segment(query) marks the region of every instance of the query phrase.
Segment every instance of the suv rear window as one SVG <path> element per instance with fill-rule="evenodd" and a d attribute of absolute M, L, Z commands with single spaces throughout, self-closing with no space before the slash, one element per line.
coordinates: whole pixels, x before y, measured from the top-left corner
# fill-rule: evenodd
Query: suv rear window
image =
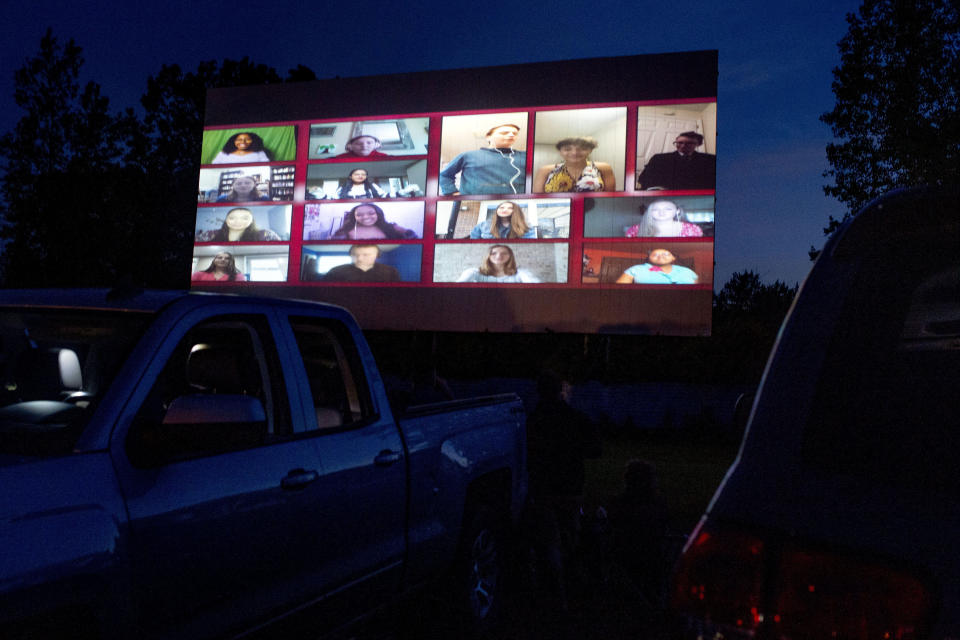
<path fill-rule="evenodd" d="M 804 436 L 804 460 L 806 464 L 869 480 L 955 495 L 960 494 L 960 474 L 955 473 L 960 447 L 957 418 L 960 413 L 960 283 L 960 255 L 950 237 L 931 241 L 911 254 L 877 256 L 864 262 L 845 306 L 820 379 L 814 410 Z"/>

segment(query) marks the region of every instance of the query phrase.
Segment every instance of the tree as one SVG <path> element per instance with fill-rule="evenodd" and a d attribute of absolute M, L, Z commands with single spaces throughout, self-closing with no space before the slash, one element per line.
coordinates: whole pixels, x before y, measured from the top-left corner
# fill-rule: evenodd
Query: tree
<path fill-rule="evenodd" d="M 48 29 L 36 54 L 15 73 L 15 100 L 25 113 L 12 132 L 0 137 L 0 158 L 4 175 L 0 203 L 3 279 L 6 286 L 50 286 L 111 285 L 122 282 L 162 287 L 187 287 L 196 211 L 196 192 L 202 139 L 204 103 L 208 88 L 283 82 L 274 69 L 245 59 L 201 62 L 195 72 L 183 72 L 177 65 L 165 65 L 157 75 L 148 78 L 142 117 L 131 109 L 114 115 L 96 83 L 79 84 L 79 76 L 83 64 L 82 49 L 71 40 L 61 44 Z M 288 72 L 288 82 L 316 79 L 312 70 L 300 64 Z"/>
<path fill-rule="evenodd" d="M 827 157 L 832 168 L 823 174 L 834 181 L 823 190 L 848 206 L 847 218 L 874 198 L 895 187 L 956 181 L 960 171 L 960 7 L 955 0 L 865 0 L 857 14 L 847 14 L 848 31 L 839 44 L 841 64 L 833 70 L 836 104 L 833 110 L 822 115 L 820 119 L 831 127 L 837 142 L 827 145 Z M 840 222 L 831 217 L 824 233 L 829 235 Z"/>
<path fill-rule="evenodd" d="M 127 270 L 137 281 L 159 287 L 180 288 L 189 287 L 189 269 L 196 215 L 196 196 L 201 152 L 204 107 L 207 90 L 216 87 L 277 83 L 283 80 L 272 67 L 243 60 L 205 61 L 200 63 L 195 71 L 184 71 L 177 65 L 164 65 L 157 74 L 147 77 L 147 88 L 140 101 L 143 108 L 143 118 L 128 110 L 124 119 L 128 150 L 125 160 L 131 183 L 137 185 L 135 199 L 127 203 L 130 212 L 139 220 L 138 231 L 125 247 Z"/>
<path fill-rule="evenodd" d="M 153 284 L 169 287 L 188 287 L 188 266 L 192 249 L 196 212 L 196 196 L 201 154 L 204 108 L 207 91 L 212 88 L 269 84 L 317 79 L 315 73 L 303 64 L 291 69 L 284 81 L 273 68 L 244 58 L 240 60 L 206 61 L 200 63 L 195 71 L 184 72 L 178 65 L 164 65 L 157 74 L 147 79 L 147 90 L 141 98 L 144 116 L 138 121 L 132 113 L 128 113 L 130 151 L 126 159 L 129 165 L 140 169 L 142 185 L 138 207 L 145 224 L 142 232 L 134 241 L 144 251 L 156 254 L 153 262 L 162 266 L 156 273 L 148 274 Z"/>
<path fill-rule="evenodd" d="M 783 318 L 797 293 L 798 285 L 791 287 L 778 280 L 771 284 L 763 284 L 758 273 L 748 270 L 743 272 L 735 272 L 716 296 L 714 302 L 716 311 L 720 314 L 752 314 L 776 319 L 777 325 Z"/>
<path fill-rule="evenodd" d="M 714 298 L 713 339 L 709 345 L 710 355 L 707 360 L 712 363 L 715 379 L 758 381 L 780 327 L 798 291 L 797 284 L 791 287 L 778 280 L 771 284 L 764 284 L 755 272 L 747 270 L 733 274 Z"/>
<path fill-rule="evenodd" d="M 99 283 L 112 275 L 110 262 L 111 244 L 120 241 L 124 230 L 123 220 L 114 220 L 108 200 L 119 184 L 123 146 L 121 130 L 96 82 L 80 86 L 79 75 L 83 62 L 80 48 L 71 39 L 62 45 L 49 29 L 41 40 L 39 53 L 15 72 L 15 102 L 27 113 L 0 140 L 0 155 L 3 163 L 2 208 L 3 226 L 0 234 L 5 242 L 3 261 L 5 283 L 27 286 Z"/>

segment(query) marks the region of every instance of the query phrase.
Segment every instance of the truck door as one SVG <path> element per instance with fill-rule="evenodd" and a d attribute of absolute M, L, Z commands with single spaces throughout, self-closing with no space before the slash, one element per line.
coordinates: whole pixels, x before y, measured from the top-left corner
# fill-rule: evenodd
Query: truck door
<path fill-rule="evenodd" d="M 319 481 L 325 505 L 323 529 L 316 540 L 317 549 L 321 551 L 322 583 L 338 587 L 349 584 L 341 605 L 345 610 L 361 601 L 368 608 L 377 602 L 376 597 L 398 589 L 406 543 L 405 519 L 407 482 L 404 451 L 398 428 L 387 411 L 379 413 L 355 340 L 346 326 L 335 319 L 304 316 L 288 316 L 291 348 L 299 355 L 289 360 L 298 362 L 298 370 L 293 377 L 299 382 L 305 429 L 301 436 L 311 443 L 322 462 L 324 474 Z"/>
<path fill-rule="evenodd" d="M 219 316 L 192 324 L 185 320 L 171 335 L 172 351 L 164 346 L 147 373 L 119 426 L 111 448 L 129 514 L 132 575 L 142 628 L 177 637 L 201 637 L 250 624 L 309 599 L 315 591 L 315 539 L 329 527 L 317 481 L 323 473 L 316 449 L 295 436 L 288 395 L 268 316 L 253 314 Z"/>

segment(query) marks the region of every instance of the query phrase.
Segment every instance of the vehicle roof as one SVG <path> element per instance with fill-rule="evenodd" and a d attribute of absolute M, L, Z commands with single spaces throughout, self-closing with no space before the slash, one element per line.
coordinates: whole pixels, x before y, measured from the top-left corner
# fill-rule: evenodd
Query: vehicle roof
<path fill-rule="evenodd" d="M 0 291 L 0 306 L 22 306 L 44 308 L 59 308 L 138 311 L 155 312 L 172 302 L 187 295 L 185 291 L 157 291 L 133 290 L 127 291 L 108 289 L 22 289 Z"/>
<path fill-rule="evenodd" d="M 0 290 L 0 307 L 7 306 L 96 310 L 107 310 L 141 312 L 157 312 L 174 302 L 194 299 L 197 304 L 216 301 L 233 301 L 241 303 L 264 303 L 303 306 L 321 306 L 331 310 L 343 310 L 335 305 L 307 301 L 249 296 L 210 292 L 128 289 L 14 289 L 12 290 Z"/>
<path fill-rule="evenodd" d="M 896 189 L 868 203 L 856 216 L 845 222 L 832 239 L 832 252 L 835 257 L 842 259 L 868 252 L 885 251 L 892 246 L 903 243 L 905 234 L 915 237 L 937 240 L 956 235 L 960 229 L 960 219 L 957 215 L 956 204 L 960 199 L 960 184 Z"/>

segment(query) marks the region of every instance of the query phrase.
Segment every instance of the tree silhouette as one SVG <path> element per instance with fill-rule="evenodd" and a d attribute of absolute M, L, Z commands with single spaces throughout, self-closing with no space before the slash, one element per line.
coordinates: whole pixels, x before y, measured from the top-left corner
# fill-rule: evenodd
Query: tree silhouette
<path fill-rule="evenodd" d="M 158 287 L 189 287 L 189 264 L 196 213 L 196 193 L 200 162 L 205 97 L 209 88 L 283 82 L 275 70 L 247 59 L 200 62 L 196 71 L 184 72 L 178 65 L 166 65 L 147 79 L 147 89 L 141 99 L 143 117 L 130 109 L 114 115 L 95 82 L 81 87 L 78 78 L 83 61 L 81 48 L 71 40 L 62 45 L 49 29 L 41 41 L 40 51 L 15 73 L 15 99 L 25 113 L 13 131 L 0 138 L 0 155 L 5 173 L 2 191 L 3 280 L 6 286 L 45 286 L 112 285 L 119 282 Z M 316 78 L 312 70 L 300 65 L 290 70 L 287 82 Z"/>
<path fill-rule="evenodd" d="M 778 280 L 771 284 L 763 284 L 759 274 L 749 270 L 734 273 L 715 297 L 715 308 L 718 313 L 737 315 L 750 314 L 773 317 L 779 322 L 783 318 L 798 290 L 796 285 L 791 287 Z"/>
<path fill-rule="evenodd" d="M 131 169 L 136 172 L 139 195 L 138 214 L 142 221 L 141 233 L 130 242 L 136 249 L 130 256 L 152 256 L 148 263 L 158 267 L 144 273 L 141 261 L 131 260 L 130 271 L 139 274 L 139 280 L 154 286 L 181 288 L 189 287 L 189 269 L 196 215 L 196 192 L 200 166 L 204 108 L 207 90 L 216 87 L 278 83 L 283 81 L 274 69 L 243 58 L 242 60 L 206 61 L 200 63 L 195 71 L 184 71 L 177 65 L 164 65 L 157 74 L 147 78 L 147 90 L 141 98 L 145 116 L 141 119 L 127 113 L 129 151 L 125 159 Z"/>
<path fill-rule="evenodd" d="M 780 327 L 798 291 L 797 284 L 791 287 L 778 280 L 771 284 L 764 284 L 757 273 L 748 270 L 733 274 L 715 297 L 713 319 L 713 339 L 708 346 L 709 354 L 706 359 L 713 367 L 713 380 L 725 380 L 758 381 Z"/>
<path fill-rule="evenodd" d="M 89 252 L 109 253 L 109 247 L 124 233 L 124 221 L 116 219 L 109 202 L 120 181 L 124 146 L 120 128 L 96 82 L 80 86 L 79 74 L 83 61 L 80 48 L 71 40 L 61 44 L 49 29 L 41 40 L 39 53 L 15 72 L 15 102 L 26 113 L 11 131 L 0 137 L 0 156 L 3 162 L 2 208 L 4 249 L 3 262 L 5 281 L 25 286 L 65 284 L 90 284 L 113 276 L 111 260 L 86 261 Z"/>
<path fill-rule="evenodd" d="M 841 63 L 833 72 L 836 106 L 820 119 L 831 127 L 838 142 L 828 144 L 827 155 L 832 168 L 823 174 L 834 181 L 823 189 L 849 207 L 846 219 L 874 198 L 895 187 L 956 181 L 960 171 L 960 7 L 955 0 L 865 0 L 857 14 L 847 14 L 848 31 L 839 44 Z M 840 222 L 831 217 L 824 233 L 831 234 Z"/>

